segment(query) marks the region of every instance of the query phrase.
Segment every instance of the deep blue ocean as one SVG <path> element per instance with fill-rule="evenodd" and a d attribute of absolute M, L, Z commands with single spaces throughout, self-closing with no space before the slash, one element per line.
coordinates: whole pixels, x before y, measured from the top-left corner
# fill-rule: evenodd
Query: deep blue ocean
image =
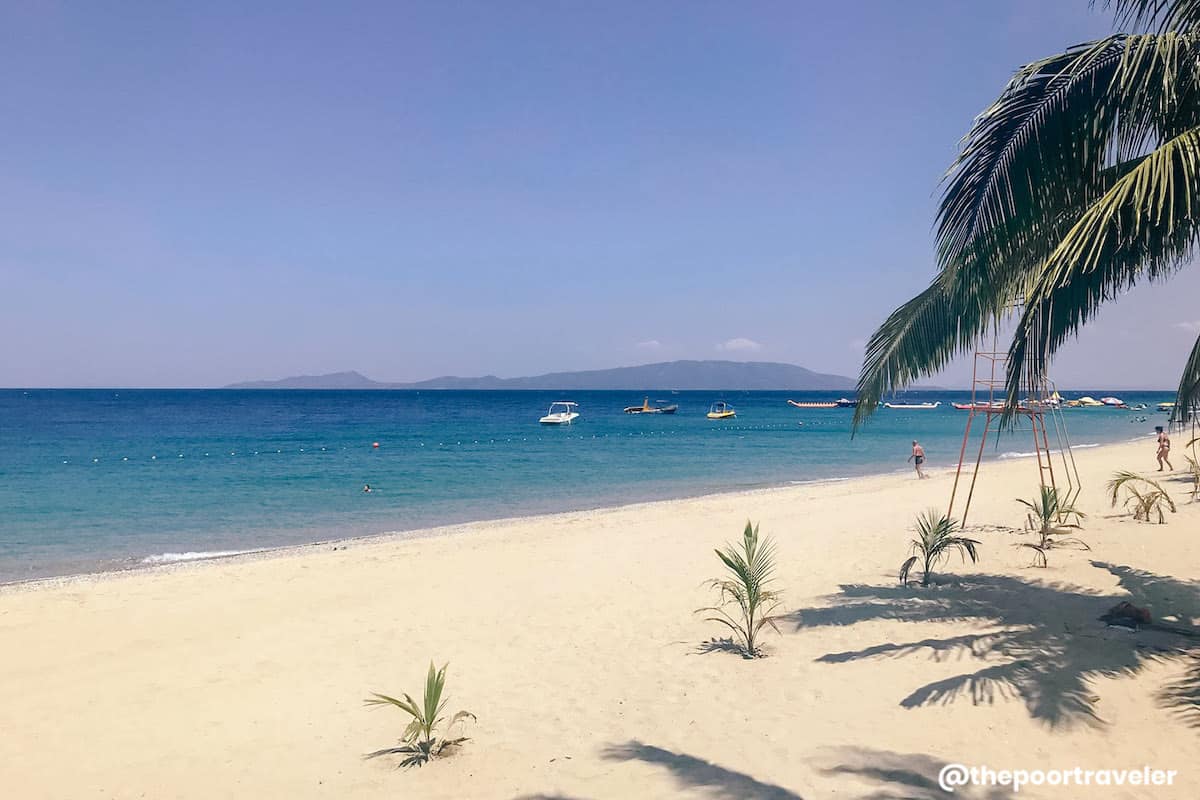
<path fill-rule="evenodd" d="M 942 400 L 933 411 L 882 410 L 852 439 L 850 410 L 797 410 L 785 400 L 835 400 L 830 392 L 653 392 L 649 398 L 679 404 L 677 415 L 625 415 L 624 406 L 641 404 L 643 393 L 620 391 L 368 391 L 0 390 L 0 582 L 190 558 L 199 553 L 238 551 L 463 522 L 903 470 L 913 437 L 923 442 L 932 469 L 955 464 L 967 414 L 948 405 L 968 398 L 963 392 L 911 392 L 904 401 Z M 1118 392 L 1128 404 L 1147 403 L 1150 410 L 1075 409 L 1064 412 L 1074 446 L 1124 441 L 1148 434 L 1166 419 L 1153 405 L 1172 398 L 1168 392 Z M 554 428 L 537 424 L 552 400 L 578 401 L 582 416 L 574 425 Z M 1029 434 L 1018 430 L 988 448 L 989 457 L 1016 457 L 1033 449 Z M 711 402 L 721 399 L 737 407 L 737 419 L 717 422 L 704 418 Z M 1063 392 L 1067 397 L 1110 394 L 1103 390 Z"/>

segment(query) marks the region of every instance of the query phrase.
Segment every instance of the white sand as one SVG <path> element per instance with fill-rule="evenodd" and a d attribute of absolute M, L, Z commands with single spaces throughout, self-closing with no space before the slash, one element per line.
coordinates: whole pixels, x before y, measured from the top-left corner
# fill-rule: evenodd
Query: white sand
<path fill-rule="evenodd" d="M 935 776 L 944 762 L 1028 769 L 1154 767 L 1181 771 L 1173 787 L 1107 789 L 1095 797 L 1195 797 L 1200 795 L 1200 732 L 1163 689 L 1197 667 L 1198 642 L 1167 634 L 1106 629 L 1095 617 L 1123 598 L 1192 624 L 1200 614 L 1200 505 L 1183 502 L 1165 527 L 1134 523 L 1108 508 L 1102 483 L 1116 467 L 1153 467 L 1153 442 L 1082 451 L 1089 552 L 1054 551 L 1048 570 L 1033 569 L 1016 533 L 985 530 L 979 566 L 946 564 L 948 583 L 924 590 L 895 584 L 915 512 L 947 501 L 951 478 L 943 471 L 923 482 L 897 475 L 474 525 L 437 537 L 364 541 L 139 571 L 0 589 L 0 794 L 15 798 L 649 798 L 942 797 Z M 726 652 L 699 654 L 698 644 L 722 631 L 692 612 L 712 599 L 702 581 L 718 573 L 713 547 L 738 536 L 748 517 L 778 540 L 788 622 L 767 639 L 768 658 L 748 662 Z M 368 691 L 418 692 L 430 658 L 449 662 L 450 708 L 475 711 L 469 742 L 451 758 L 408 772 L 361 754 L 393 744 L 406 721 L 400 711 L 362 706 Z M 1023 458 L 984 466 L 972 522 L 1016 526 L 1024 517 L 1012 497 L 1036 494 L 1036 465 Z M 1080 789 L 1028 788 L 1019 797 L 1093 797 Z M 964 787 L 957 797 L 1009 797 Z M 1186 502 L 1186 483 L 1167 483 Z"/>

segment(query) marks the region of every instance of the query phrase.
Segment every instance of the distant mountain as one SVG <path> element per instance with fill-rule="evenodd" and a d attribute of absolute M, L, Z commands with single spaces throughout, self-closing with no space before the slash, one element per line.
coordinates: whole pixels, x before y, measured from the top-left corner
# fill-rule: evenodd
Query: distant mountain
<path fill-rule="evenodd" d="M 380 389 L 393 388 L 388 384 L 369 379 L 357 372 L 349 371 L 313 376 L 298 376 L 275 380 L 264 380 L 235 383 L 223 388 L 232 389 Z"/>
<path fill-rule="evenodd" d="M 610 369 L 552 373 L 532 377 L 502 378 L 491 376 L 472 378 L 446 376 L 413 383 L 382 383 L 367 378 L 356 372 L 343 372 L 326 375 L 293 377 L 275 381 L 255 381 L 234 384 L 224 388 L 237 389 L 519 389 L 592 390 L 620 389 L 625 390 L 724 390 L 737 389 L 760 390 L 817 390 L 852 391 L 856 382 L 850 377 L 819 373 L 791 364 L 767 362 L 701 361 L 685 360 Z"/>

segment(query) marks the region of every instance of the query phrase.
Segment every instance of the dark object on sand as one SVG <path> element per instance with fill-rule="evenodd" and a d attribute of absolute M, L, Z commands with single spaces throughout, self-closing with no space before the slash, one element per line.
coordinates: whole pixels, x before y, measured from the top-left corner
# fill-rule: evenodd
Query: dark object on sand
<path fill-rule="evenodd" d="M 1123 601 L 1098 618 L 1111 626 L 1123 627 L 1132 630 L 1147 629 L 1196 639 L 1200 639 L 1200 627 L 1185 625 L 1176 625 L 1153 621 L 1149 610 L 1135 606 L 1128 602 Z"/>
<path fill-rule="evenodd" d="M 1135 629 L 1151 623 L 1151 616 L 1148 609 L 1140 608 L 1128 602 L 1123 601 L 1098 618 L 1112 626 L 1117 626 Z"/>

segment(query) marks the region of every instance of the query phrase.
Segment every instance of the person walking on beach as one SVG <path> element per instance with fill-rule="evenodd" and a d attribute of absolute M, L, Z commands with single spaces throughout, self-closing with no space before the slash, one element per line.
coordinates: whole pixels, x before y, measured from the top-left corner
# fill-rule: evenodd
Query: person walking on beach
<path fill-rule="evenodd" d="M 922 465 L 925 460 L 925 453 L 923 448 L 916 440 L 912 440 L 912 452 L 908 460 L 914 461 L 916 471 L 919 479 L 924 479 L 927 477 L 922 470 Z"/>
<path fill-rule="evenodd" d="M 1157 440 L 1157 460 L 1159 464 L 1158 471 L 1164 471 L 1164 462 L 1170 471 L 1175 470 L 1169 460 L 1169 456 L 1171 444 L 1169 437 L 1162 426 L 1156 426 Z"/>

